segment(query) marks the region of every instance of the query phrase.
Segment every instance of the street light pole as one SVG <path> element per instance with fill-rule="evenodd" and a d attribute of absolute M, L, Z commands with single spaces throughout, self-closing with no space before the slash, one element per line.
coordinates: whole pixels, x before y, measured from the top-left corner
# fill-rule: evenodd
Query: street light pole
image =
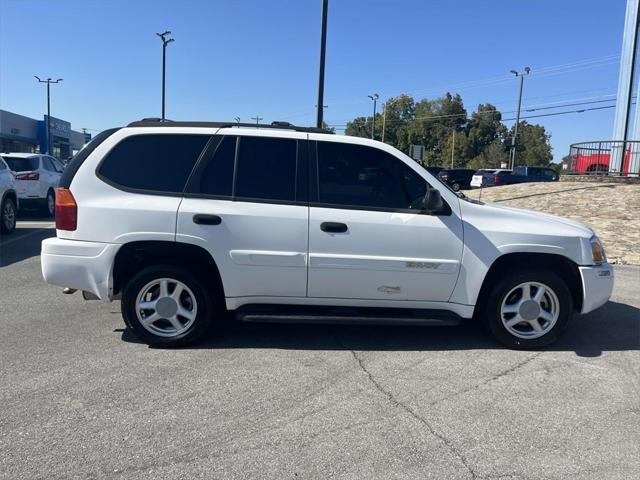
<path fill-rule="evenodd" d="M 58 83 L 64 80 L 60 78 L 54 81 L 50 77 L 46 80 L 42 80 L 37 76 L 34 75 L 38 82 L 47 84 L 47 133 L 46 137 L 47 145 L 47 154 L 51 155 L 51 120 L 50 97 L 50 85 L 53 83 Z"/>
<path fill-rule="evenodd" d="M 518 130 L 520 119 L 521 105 L 523 90 L 524 77 L 530 73 L 530 67 L 525 67 L 524 72 L 518 72 L 515 70 L 510 70 L 514 75 L 520 79 L 519 94 L 516 119 L 511 145 L 510 166 L 511 170 L 515 167 L 516 147 L 516 142 Z"/>
<path fill-rule="evenodd" d="M 325 66 L 326 46 L 327 26 L 328 0 L 322 0 L 321 38 L 320 51 L 320 58 L 319 73 L 318 88 L 317 111 L 317 128 L 323 128 L 323 122 L 324 88 Z"/>
<path fill-rule="evenodd" d="M 369 97 L 373 102 L 373 108 L 372 127 L 371 138 L 375 140 L 375 118 L 376 110 L 377 100 L 380 96 L 376 93 L 372 94 L 374 95 L 368 95 L 368 99 Z"/>
<path fill-rule="evenodd" d="M 162 33 L 155 33 L 160 37 L 162 41 L 163 46 L 162 61 L 162 115 L 161 117 L 163 122 L 165 119 L 165 98 L 166 76 L 166 48 L 168 44 L 175 41 L 173 38 L 165 38 L 172 33 L 170 31 L 166 31 Z"/>

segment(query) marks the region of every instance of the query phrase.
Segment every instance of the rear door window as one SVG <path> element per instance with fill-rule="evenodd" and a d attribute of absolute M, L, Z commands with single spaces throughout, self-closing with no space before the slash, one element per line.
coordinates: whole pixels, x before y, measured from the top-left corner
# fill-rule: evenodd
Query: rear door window
<path fill-rule="evenodd" d="M 210 137 L 209 135 L 182 134 L 146 134 L 130 136 L 124 139 L 109 152 L 98 168 L 98 175 L 108 183 L 120 188 L 143 191 L 167 193 L 182 193 L 188 178 Z"/>
<path fill-rule="evenodd" d="M 236 147 L 238 137 L 234 136 L 223 136 L 214 153 L 212 158 L 208 161 L 197 182 L 196 192 L 199 193 L 213 196 L 230 197 L 232 196 L 233 177 Z"/>
<path fill-rule="evenodd" d="M 296 201 L 296 175 L 297 153 L 297 141 L 293 139 L 243 136 L 240 139 L 235 178 L 234 198 L 239 199 L 259 199 L 275 201 Z"/>
<path fill-rule="evenodd" d="M 45 170 L 52 172 L 56 172 L 56 169 L 52 161 L 49 157 L 43 157 L 43 163 Z"/>

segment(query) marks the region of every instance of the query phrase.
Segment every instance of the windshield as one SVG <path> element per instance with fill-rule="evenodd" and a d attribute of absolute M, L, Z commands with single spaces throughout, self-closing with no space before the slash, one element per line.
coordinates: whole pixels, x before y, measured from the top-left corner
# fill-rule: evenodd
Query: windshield
<path fill-rule="evenodd" d="M 38 168 L 38 157 L 30 157 L 26 158 L 22 157 L 17 157 L 3 156 L 3 158 L 6 162 L 11 170 L 17 172 L 23 172 L 35 170 Z"/>

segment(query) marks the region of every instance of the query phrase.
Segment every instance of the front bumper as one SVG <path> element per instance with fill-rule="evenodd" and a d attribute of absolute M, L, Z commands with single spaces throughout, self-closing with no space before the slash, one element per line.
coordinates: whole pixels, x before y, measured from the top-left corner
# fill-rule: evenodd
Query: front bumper
<path fill-rule="evenodd" d="M 93 293 L 102 301 L 109 302 L 112 298 L 112 270 L 115 256 L 121 245 L 104 243 L 69 240 L 57 238 L 50 238 L 42 241 L 41 262 L 42 274 L 47 283 L 64 287 L 68 287 Z"/>
<path fill-rule="evenodd" d="M 605 304 L 610 298 L 613 290 L 614 278 L 614 274 L 612 265 L 606 263 L 596 266 L 580 266 L 579 269 L 581 277 L 583 293 L 583 301 L 582 308 L 580 313 L 586 313 L 592 311 Z"/>

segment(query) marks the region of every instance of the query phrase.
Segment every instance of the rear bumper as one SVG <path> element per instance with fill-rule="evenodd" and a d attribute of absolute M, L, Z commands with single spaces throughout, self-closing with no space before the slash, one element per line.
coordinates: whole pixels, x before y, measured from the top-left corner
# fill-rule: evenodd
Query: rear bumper
<path fill-rule="evenodd" d="M 579 269 L 581 277 L 583 293 L 583 305 L 580 313 L 587 313 L 594 310 L 603 305 L 610 299 L 613 290 L 614 278 L 613 268 L 610 264 L 606 263 L 598 266 L 580 266 Z"/>
<path fill-rule="evenodd" d="M 55 285 L 91 292 L 103 301 L 107 302 L 111 301 L 113 293 L 112 276 L 112 269 L 115 256 L 121 245 L 104 243 L 79 241 L 54 238 L 50 238 L 42 241 L 41 262 L 42 273 L 46 282 Z"/>

